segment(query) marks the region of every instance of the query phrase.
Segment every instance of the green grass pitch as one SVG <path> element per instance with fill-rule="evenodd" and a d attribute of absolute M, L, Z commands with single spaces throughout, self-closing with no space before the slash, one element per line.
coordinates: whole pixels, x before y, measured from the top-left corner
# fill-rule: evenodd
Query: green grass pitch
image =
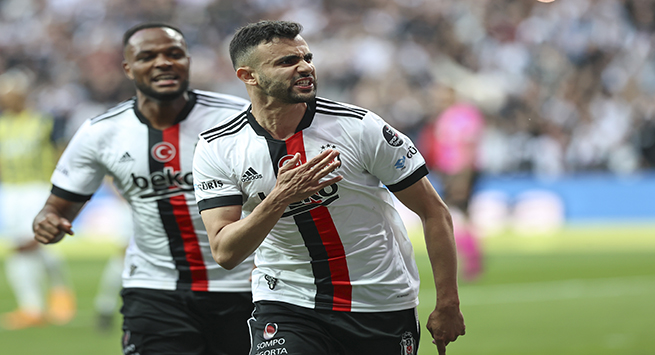
<path fill-rule="evenodd" d="M 541 355 L 600 355 L 609 354 L 643 355 L 655 353 L 655 338 L 653 332 L 655 321 L 655 226 L 617 226 L 569 227 L 553 236 L 525 237 L 508 234 L 485 239 L 485 274 L 475 283 L 460 283 L 460 295 L 468 333 L 448 346 L 448 355 L 461 355 Z M 120 319 L 117 315 L 115 327 L 109 333 L 99 333 L 95 328 L 93 299 L 105 260 L 113 247 L 81 236 L 53 247 L 67 257 L 78 299 L 78 314 L 70 324 L 15 331 L 0 330 L 0 352 L 4 355 L 101 355 L 120 354 Z M 419 355 L 437 354 L 423 325 L 434 305 L 435 291 L 430 278 L 429 264 L 418 231 L 412 231 L 422 281 L 419 311 L 422 331 Z M 0 265 L 0 312 L 10 311 L 16 306 L 6 283 L 4 268 Z M 0 248 L 0 257 L 7 251 Z"/>

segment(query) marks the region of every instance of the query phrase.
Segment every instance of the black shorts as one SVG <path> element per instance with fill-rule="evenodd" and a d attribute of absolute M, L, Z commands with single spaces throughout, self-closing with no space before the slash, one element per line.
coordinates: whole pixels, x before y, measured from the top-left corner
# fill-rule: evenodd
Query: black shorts
<path fill-rule="evenodd" d="M 365 354 L 388 355 L 416 355 L 418 350 L 420 331 L 415 309 L 391 312 L 365 313 L 314 310 L 281 302 L 260 301 L 255 303 L 255 311 L 252 318 L 248 321 L 252 339 L 252 348 L 249 355 L 276 355 L 280 354 L 301 355 L 360 355 Z"/>
<path fill-rule="evenodd" d="M 250 348 L 250 341 L 247 322 L 253 311 L 251 292 L 228 293 L 189 291 L 170 291 L 136 288 L 125 288 L 120 292 L 124 302 L 121 311 L 124 317 L 122 343 L 124 355 L 240 355 L 247 354 Z"/>

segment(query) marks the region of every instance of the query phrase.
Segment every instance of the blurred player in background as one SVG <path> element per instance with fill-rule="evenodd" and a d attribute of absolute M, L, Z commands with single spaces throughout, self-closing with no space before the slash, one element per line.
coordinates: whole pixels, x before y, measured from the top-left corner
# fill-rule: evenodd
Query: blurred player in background
<path fill-rule="evenodd" d="M 28 72 L 14 69 L 0 75 L 0 208 L 3 224 L 2 235 L 10 238 L 13 251 L 5 260 L 8 281 L 16 298 L 18 309 L 10 313 L 3 314 L 0 323 L 6 329 L 18 329 L 50 323 L 65 324 L 73 318 L 76 311 L 75 298 L 69 283 L 67 271 L 63 260 L 51 251 L 46 250 L 33 239 L 32 219 L 48 196 L 49 192 L 48 178 L 52 173 L 59 152 L 53 137 L 54 119 L 31 108 L 28 101 L 31 78 Z"/>
<path fill-rule="evenodd" d="M 134 231 L 125 255 L 122 296 L 123 332 L 122 343 L 124 355 L 148 354 L 207 355 L 212 354 L 231 355 L 246 354 L 249 348 L 247 321 L 253 309 L 249 278 L 253 267 L 252 257 L 229 271 L 216 264 L 212 257 L 206 233 L 195 202 L 191 169 L 193 152 L 200 132 L 247 108 L 248 101 L 234 96 L 189 89 L 190 58 L 186 41 L 180 30 L 167 24 L 147 23 L 130 28 L 124 35 L 124 72 L 136 87 L 136 97 L 121 103 L 101 115 L 85 121 L 71 140 L 58 163 L 51 180 L 53 184 L 52 193 L 34 221 L 35 239 L 44 244 L 57 243 L 67 234 L 72 234 L 71 223 L 83 206 L 100 187 L 106 175 L 112 176 L 116 188 L 132 207 Z"/>
<path fill-rule="evenodd" d="M 129 240 L 133 232 L 133 226 L 130 206 L 116 189 L 111 178 L 106 178 L 101 188 L 108 192 L 107 197 L 103 199 L 102 210 L 109 208 L 114 212 L 110 215 L 105 211 L 97 211 L 110 220 L 106 223 L 111 223 L 111 228 L 113 232 L 110 237 L 115 244 L 115 249 L 105 264 L 99 281 L 96 295 L 94 299 L 94 307 L 96 315 L 96 326 L 99 331 L 104 333 L 108 333 L 112 330 L 114 323 L 114 319 L 119 308 L 119 294 L 122 287 L 122 274 L 126 249 L 129 244 Z"/>
<path fill-rule="evenodd" d="M 453 216 L 454 232 L 460 263 L 460 274 L 464 280 L 472 281 L 478 278 L 482 270 L 482 252 L 480 244 L 469 218 L 469 205 L 478 174 L 477 164 L 478 154 L 478 145 L 482 137 L 484 126 L 484 118 L 481 112 L 473 105 L 457 101 L 456 91 L 449 87 L 444 87 L 439 91 L 443 110 L 436 119 L 425 127 L 419 140 L 420 149 L 424 154 L 428 168 L 437 174 L 441 184 L 443 197 Z"/>

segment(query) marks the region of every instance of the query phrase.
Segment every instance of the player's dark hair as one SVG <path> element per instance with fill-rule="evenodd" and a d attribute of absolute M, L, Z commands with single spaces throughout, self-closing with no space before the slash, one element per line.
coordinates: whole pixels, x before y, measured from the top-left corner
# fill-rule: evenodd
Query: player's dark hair
<path fill-rule="evenodd" d="M 184 35 L 180 29 L 174 26 L 168 24 L 156 22 L 148 22 L 146 23 L 142 23 L 134 26 L 130 28 L 124 33 L 123 38 L 123 47 L 126 47 L 130 39 L 135 33 L 144 29 L 155 28 L 168 28 L 178 32 L 184 39 Z"/>
<path fill-rule="evenodd" d="M 230 43 L 229 48 L 230 57 L 234 68 L 237 69 L 253 48 L 264 42 L 265 43 L 269 42 L 275 38 L 281 38 L 294 39 L 303 29 L 302 25 L 298 23 L 286 21 L 263 20 L 255 23 L 251 23 L 238 29 Z"/>

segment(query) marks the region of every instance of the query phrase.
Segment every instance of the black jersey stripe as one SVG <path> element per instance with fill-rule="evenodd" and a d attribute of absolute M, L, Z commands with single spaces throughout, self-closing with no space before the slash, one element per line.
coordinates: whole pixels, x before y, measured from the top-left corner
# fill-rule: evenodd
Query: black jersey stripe
<path fill-rule="evenodd" d="M 316 291 L 314 299 L 316 309 L 344 311 L 350 311 L 352 300 L 352 291 L 347 264 L 345 260 L 345 251 L 329 211 L 322 203 L 308 202 L 303 201 L 292 208 L 295 212 L 293 216 L 296 225 L 311 258 L 311 265 Z M 299 131 L 291 137 L 284 141 L 267 138 L 268 148 L 276 175 L 280 166 L 284 164 L 294 153 L 301 153 L 301 164 L 307 161 L 303 136 L 303 132 Z M 307 205 L 311 208 L 306 210 Z"/>
<path fill-rule="evenodd" d="M 273 164 L 274 173 L 276 177 L 279 170 L 279 164 L 283 157 L 287 156 L 287 151 L 285 142 L 271 139 L 266 140 L 268 147 L 269 151 L 269 155 Z"/>
<path fill-rule="evenodd" d="M 232 102 L 215 102 L 210 100 L 200 99 L 200 97 L 197 101 L 197 104 L 207 107 L 227 108 L 231 109 L 238 110 L 242 109 L 244 106 L 243 104 L 239 104 Z"/>
<path fill-rule="evenodd" d="M 333 110 L 339 112 L 349 111 L 357 113 L 364 117 L 368 111 L 368 110 L 354 106 L 350 106 L 334 101 L 321 98 L 316 98 L 317 107 L 328 110 Z"/>
<path fill-rule="evenodd" d="M 200 135 L 203 136 L 210 134 L 219 133 L 224 130 L 230 129 L 232 127 L 239 124 L 239 122 L 243 121 L 247 121 L 246 117 L 247 115 L 245 111 L 240 113 L 229 121 L 229 122 L 213 127 L 202 132 L 201 133 Z"/>
<path fill-rule="evenodd" d="M 90 119 L 92 125 L 93 124 L 105 119 L 117 116 L 118 115 L 133 108 L 136 99 L 132 98 L 117 105 L 111 108 L 104 113 Z"/>
<path fill-rule="evenodd" d="M 328 253 L 316 225 L 310 212 L 305 212 L 293 217 L 309 253 L 311 260 L 312 271 L 315 279 L 314 282 L 316 287 L 315 304 L 315 309 L 332 310 L 334 305 L 334 286 L 332 282 L 332 276 L 329 263 Z"/>
<path fill-rule="evenodd" d="M 317 107 L 316 109 L 316 113 L 335 116 L 350 117 L 356 118 L 361 120 L 365 116 L 356 113 L 348 112 L 330 111 L 321 109 Z"/>
<path fill-rule="evenodd" d="M 192 280 L 190 266 L 186 256 L 180 229 L 176 221 L 173 207 L 169 199 L 157 199 L 157 204 L 161 220 L 168 239 L 170 252 L 178 272 L 177 290 L 191 290 Z M 163 141 L 163 132 L 149 127 L 148 131 L 149 135 L 148 137 L 149 147 L 148 152 L 150 152 L 155 145 Z M 164 171 L 165 163 L 159 162 L 154 159 L 150 153 L 148 153 L 149 159 L 149 167 L 151 173 Z M 162 189 L 167 189 L 167 187 L 162 187 Z"/>
<path fill-rule="evenodd" d="M 200 244 L 189 209 L 186 195 L 182 193 L 170 196 L 167 200 L 173 208 L 173 214 L 177 228 L 180 232 L 180 238 L 182 242 L 184 250 L 184 256 L 189 266 L 191 277 L 191 284 L 190 286 L 192 291 L 208 291 L 207 267 L 204 261 Z M 177 151 L 181 151 L 180 129 L 180 125 L 175 125 L 168 128 L 163 131 L 163 141 L 176 148 Z M 174 154 L 171 158 L 165 162 L 165 169 L 169 172 L 173 173 L 182 171 L 182 164 L 180 154 Z M 178 284 L 178 288 L 182 288 L 186 289 L 186 285 L 182 279 Z M 169 190 L 174 190 L 178 187 L 169 186 Z M 174 185 L 179 186 L 175 182 Z"/>
<path fill-rule="evenodd" d="M 315 298 L 316 308 L 332 310 L 333 304 L 334 291 L 328 259 L 328 254 L 314 221 L 310 212 L 306 211 L 293 217 L 310 255 L 311 259 L 312 270 L 315 280 L 315 284 L 317 289 Z M 282 141 L 267 139 L 269 151 L 275 174 L 277 177 L 280 163 L 288 154 L 286 143 Z"/>
<path fill-rule="evenodd" d="M 228 104 L 235 105 L 240 107 L 244 107 L 245 106 L 245 102 L 236 101 L 230 98 L 226 97 L 215 96 L 206 94 L 206 93 L 196 91 L 192 91 L 197 95 L 198 99 L 209 102 L 223 104 Z"/>
<path fill-rule="evenodd" d="M 221 137 L 236 133 L 246 126 L 249 123 L 246 121 L 239 123 L 239 125 L 232 128 L 231 130 L 222 132 L 223 133 L 213 135 L 205 138 L 208 143 L 212 141 Z"/>
<path fill-rule="evenodd" d="M 326 111 L 330 111 L 336 113 L 334 114 L 342 113 L 346 113 L 346 112 L 358 115 L 358 116 L 363 117 L 366 115 L 367 111 L 362 112 L 362 111 L 357 110 L 344 106 L 334 106 L 317 103 L 317 108 Z"/>
<path fill-rule="evenodd" d="M 223 136 L 234 134 L 238 132 L 245 127 L 248 123 L 245 112 L 243 112 L 229 122 L 219 126 L 212 128 L 201 133 L 200 136 L 208 142 L 212 141 Z"/>
<path fill-rule="evenodd" d="M 361 114 L 365 114 L 369 111 L 368 110 L 357 106 L 352 105 L 348 105 L 343 103 L 327 99 L 319 97 L 316 98 L 317 105 L 329 107 L 335 109 L 345 109 L 361 113 Z"/>

